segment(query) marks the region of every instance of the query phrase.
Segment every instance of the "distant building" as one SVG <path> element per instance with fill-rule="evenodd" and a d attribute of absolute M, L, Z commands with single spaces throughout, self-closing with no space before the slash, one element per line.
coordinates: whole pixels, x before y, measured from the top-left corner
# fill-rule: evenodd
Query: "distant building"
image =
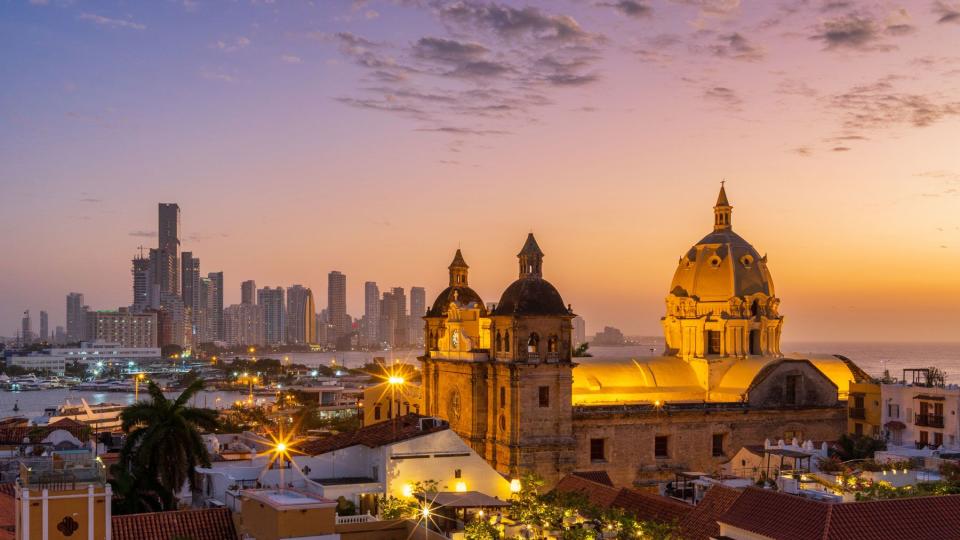
<path fill-rule="evenodd" d="M 152 307 L 151 286 L 152 280 L 150 272 L 151 265 L 149 259 L 139 255 L 132 260 L 131 275 L 132 273 L 132 299 L 131 310 L 138 313 Z"/>
<path fill-rule="evenodd" d="M 180 254 L 180 210 L 178 205 L 174 203 L 160 203 L 158 209 L 158 247 L 155 256 L 152 249 L 150 254 L 154 260 L 156 272 L 153 277 L 155 283 L 159 285 L 161 292 L 179 294 L 181 285 L 179 276 L 180 270 L 179 258 Z"/>
<path fill-rule="evenodd" d="M 64 327 L 57 325 L 54 334 L 53 343 L 57 345 L 61 345 L 66 343 L 66 333 Z"/>
<path fill-rule="evenodd" d="M 15 366 L 31 372 L 49 372 L 58 375 L 63 375 L 65 371 L 65 359 L 61 356 L 52 356 L 48 354 L 34 353 L 29 354 L 12 356 L 7 359 L 7 366 Z"/>
<path fill-rule="evenodd" d="M 201 278 L 200 267 L 200 259 L 193 256 L 192 252 L 183 252 L 181 255 L 181 288 L 184 305 L 191 310 L 194 326 L 197 322 L 195 316 L 198 311 L 200 300 L 200 287 L 199 283 Z"/>
<path fill-rule="evenodd" d="M 224 317 L 226 334 L 225 339 L 228 346 L 260 346 L 265 345 L 263 307 L 259 305 L 242 303 L 229 306 L 224 309 Z"/>
<path fill-rule="evenodd" d="M 397 388 L 391 388 L 388 382 L 383 382 L 363 389 L 363 406 L 361 410 L 363 414 L 363 426 L 368 426 L 412 413 L 419 414 L 422 406 L 422 389 L 420 385 L 408 383 L 401 385 Z"/>
<path fill-rule="evenodd" d="M 215 291 L 215 286 L 209 278 L 205 277 L 199 277 L 197 284 L 197 303 L 191 311 L 191 318 L 193 322 L 193 332 L 195 344 L 208 343 L 215 341 L 213 329 L 214 322 L 212 318 L 210 308 L 214 303 L 213 295 Z"/>
<path fill-rule="evenodd" d="M 593 346 L 620 346 L 626 344 L 626 338 L 620 330 L 613 327 L 607 326 L 600 332 L 598 332 L 590 342 Z"/>
<path fill-rule="evenodd" d="M 211 296 L 212 302 L 208 307 L 212 341 L 223 341 L 225 332 L 223 314 L 224 281 L 223 272 L 210 272 L 207 277 L 210 279 L 212 290 Z"/>
<path fill-rule="evenodd" d="M 367 281 L 364 287 L 364 314 L 362 324 L 362 333 L 363 339 L 365 345 L 373 345 L 379 342 L 380 308 L 380 294 L 378 285 L 375 282 Z"/>
<path fill-rule="evenodd" d="M 91 312 L 86 315 L 88 329 L 85 333 L 91 341 L 101 341 L 111 343 L 116 343 L 123 347 L 152 348 L 158 346 L 158 315 L 154 313 L 148 313 L 138 314 L 130 312 L 127 308 L 121 308 L 116 311 L 97 311 Z"/>
<path fill-rule="evenodd" d="M 178 294 L 162 292 L 160 296 L 160 307 L 156 310 L 157 318 L 156 324 L 157 332 L 157 342 L 158 346 L 174 345 L 186 348 L 194 345 L 193 327 L 190 317 L 190 310 L 184 306 L 182 298 Z"/>
<path fill-rule="evenodd" d="M 283 344 L 285 339 L 285 321 L 286 317 L 284 297 L 284 289 L 281 287 L 272 288 L 268 287 L 258 290 L 257 303 L 262 307 L 264 320 L 265 334 L 264 338 L 265 344 L 270 346 Z"/>
<path fill-rule="evenodd" d="M 315 336 L 315 309 L 313 295 L 311 289 L 298 284 L 287 288 L 286 343 L 299 345 L 313 343 Z"/>
<path fill-rule="evenodd" d="M 349 330 L 347 319 L 346 296 L 346 276 L 338 271 L 331 271 L 328 275 L 328 303 L 327 307 L 329 320 L 333 330 L 332 335 L 328 336 L 328 342 L 335 344 L 340 337 L 346 334 Z"/>
<path fill-rule="evenodd" d="M 254 280 L 247 280 L 242 282 L 241 287 L 241 304 L 256 304 L 256 284 Z"/>
<path fill-rule="evenodd" d="M 66 339 L 71 342 L 85 340 L 85 334 L 86 324 L 84 320 L 84 295 L 81 293 L 71 292 L 66 297 Z"/>
<path fill-rule="evenodd" d="M 578 347 L 586 342 L 586 333 L 585 320 L 579 315 L 572 320 L 573 328 L 573 343 L 574 347 Z"/>
<path fill-rule="evenodd" d="M 379 327 L 380 341 L 392 347 L 396 347 L 406 344 L 407 330 L 405 326 L 405 298 L 402 288 L 394 288 L 389 292 L 383 293 L 380 305 L 380 323 Z"/>
<path fill-rule="evenodd" d="M 49 342 L 49 327 L 48 312 L 41 310 L 40 313 L 40 332 L 39 337 L 41 342 Z"/>
<path fill-rule="evenodd" d="M 32 327 L 32 321 L 29 310 L 25 310 L 24 315 L 21 322 L 21 338 L 23 343 L 26 344 L 32 343 L 34 337 Z"/>
<path fill-rule="evenodd" d="M 407 340 L 410 345 L 423 345 L 423 336 L 424 322 L 422 318 L 426 313 L 426 302 L 425 289 L 422 287 L 411 287 L 410 292 L 410 311 L 408 319 L 409 323 L 408 328 L 408 338 Z"/>

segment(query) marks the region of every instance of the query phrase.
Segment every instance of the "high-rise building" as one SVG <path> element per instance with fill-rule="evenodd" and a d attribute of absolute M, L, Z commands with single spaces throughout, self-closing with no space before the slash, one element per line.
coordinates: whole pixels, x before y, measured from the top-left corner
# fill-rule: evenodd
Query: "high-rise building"
<path fill-rule="evenodd" d="M 241 283 L 241 304 L 256 304 L 256 284 L 254 280 L 247 280 Z"/>
<path fill-rule="evenodd" d="M 151 295 L 152 286 L 151 269 L 150 259 L 138 255 L 132 261 L 132 283 L 133 301 L 131 305 L 131 310 L 135 312 L 142 312 L 153 306 Z"/>
<path fill-rule="evenodd" d="M 225 331 L 223 313 L 224 284 L 223 271 L 218 272 L 210 272 L 207 277 L 209 278 L 213 288 L 212 295 L 212 304 L 208 306 L 209 315 L 211 323 L 211 336 L 214 341 L 224 341 Z"/>
<path fill-rule="evenodd" d="M 328 335 L 328 342 L 335 344 L 339 338 L 348 332 L 346 301 L 346 276 L 338 271 L 331 271 L 328 275 L 328 306 L 327 306 L 329 321 L 332 327 L 332 335 Z"/>
<path fill-rule="evenodd" d="M 401 346 L 409 344 L 409 320 L 407 312 L 407 300 L 405 290 L 401 287 L 394 287 L 391 291 L 395 299 L 395 309 L 396 327 L 394 341 L 395 346 Z"/>
<path fill-rule="evenodd" d="M 26 344 L 32 343 L 33 339 L 32 321 L 29 310 L 25 310 L 24 315 L 22 319 L 21 330 L 21 338 L 23 343 Z"/>
<path fill-rule="evenodd" d="M 316 336 L 315 343 L 322 344 L 328 343 L 329 325 L 326 314 L 326 310 L 321 310 L 321 312 L 316 315 Z"/>
<path fill-rule="evenodd" d="M 184 305 L 192 310 L 196 308 L 199 301 L 200 293 L 198 284 L 201 277 L 200 270 L 200 259 L 193 256 L 192 252 L 181 252 L 181 292 Z"/>
<path fill-rule="evenodd" d="M 406 316 L 406 298 L 403 288 L 395 287 L 389 292 L 384 292 L 381 300 L 380 311 L 380 340 L 390 346 L 395 347 L 407 344 L 408 338 L 408 322 Z"/>
<path fill-rule="evenodd" d="M 39 337 L 41 342 L 48 342 L 50 337 L 49 334 L 49 329 L 48 312 L 41 310 L 40 313 L 40 332 Z"/>
<path fill-rule="evenodd" d="M 225 341 L 230 346 L 261 346 L 265 344 L 263 310 L 262 306 L 248 303 L 242 303 L 229 306 L 224 309 L 224 317 L 226 334 Z"/>
<path fill-rule="evenodd" d="M 299 345 L 311 343 L 315 340 L 315 309 L 312 290 L 297 284 L 287 288 L 286 343 L 290 345 Z"/>
<path fill-rule="evenodd" d="M 364 315 L 362 327 L 362 333 L 363 339 L 365 345 L 373 345 L 379 342 L 380 310 L 380 294 L 378 285 L 374 282 L 369 281 L 365 283 L 364 292 Z"/>
<path fill-rule="evenodd" d="M 86 334 L 91 342 L 99 340 L 111 343 L 117 343 L 124 347 L 158 347 L 158 314 L 153 312 L 149 313 L 136 314 L 131 312 L 126 308 L 120 308 L 116 311 L 100 311 L 90 312 L 86 315 L 87 327 Z"/>
<path fill-rule="evenodd" d="M 66 338 L 68 342 L 75 342 L 85 340 L 85 334 L 86 324 L 84 320 L 84 297 L 82 293 L 70 292 L 66 298 Z"/>
<path fill-rule="evenodd" d="M 159 285 L 161 291 L 180 295 L 180 264 L 179 260 L 180 252 L 180 210 L 178 205 L 174 203 L 159 203 L 158 247 L 156 251 L 156 273 L 153 277 L 155 283 Z M 153 258 L 153 250 L 151 250 L 151 258 Z"/>
<path fill-rule="evenodd" d="M 193 323 L 194 342 L 199 343 L 209 343 L 215 340 L 212 329 L 213 323 L 210 311 L 210 306 L 214 304 L 214 300 L 213 295 L 215 288 L 210 279 L 205 277 L 199 277 L 197 284 L 196 307 L 191 312 Z"/>
<path fill-rule="evenodd" d="M 258 290 L 257 297 L 257 304 L 263 308 L 264 330 L 264 340 L 266 345 L 280 345 L 284 343 L 285 333 L 285 322 L 286 316 L 284 298 L 284 289 L 281 287 L 272 288 L 268 287 Z"/>
<path fill-rule="evenodd" d="M 409 344 L 414 345 L 423 345 L 424 323 L 422 318 L 426 313 L 426 302 L 425 289 L 422 287 L 411 287 L 410 292 L 410 300 L 409 327 L 407 339 Z"/>
<path fill-rule="evenodd" d="M 64 326 L 57 325 L 55 330 L 53 340 L 56 345 L 61 345 L 65 344 L 67 340 L 66 336 L 66 332 Z"/>
<path fill-rule="evenodd" d="M 580 316 L 576 316 L 572 321 L 573 330 L 572 334 L 573 345 L 575 348 L 586 342 L 585 320 Z"/>
<path fill-rule="evenodd" d="M 157 344 L 152 346 L 176 345 L 185 348 L 194 346 L 193 328 L 190 310 L 184 306 L 182 298 L 179 294 L 163 292 L 160 295 L 160 303 L 159 308 L 156 312 Z"/>

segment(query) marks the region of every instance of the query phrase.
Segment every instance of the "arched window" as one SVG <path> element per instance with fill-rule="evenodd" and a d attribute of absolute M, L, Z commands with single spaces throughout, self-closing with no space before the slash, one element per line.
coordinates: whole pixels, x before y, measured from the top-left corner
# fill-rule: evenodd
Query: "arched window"
<path fill-rule="evenodd" d="M 539 337 L 537 333 L 531 333 L 528 340 L 527 351 L 529 353 L 533 353 L 535 354 L 539 352 Z"/>
<path fill-rule="evenodd" d="M 553 353 L 558 352 L 558 337 L 555 335 L 551 335 L 548 340 L 548 352 Z"/>
<path fill-rule="evenodd" d="M 511 343 L 509 331 L 505 331 L 504 338 L 504 351 L 506 352 L 510 352 Z"/>
<path fill-rule="evenodd" d="M 502 337 L 500 331 L 498 330 L 496 334 L 495 343 L 495 351 L 497 352 L 501 351 L 502 347 Z"/>
<path fill-rule="evenodd" d="M 759 315 L 760 311 L 760 307 L 758 299 L 754 299 L 751 305 L 751 315 L 755 317 Z"/>

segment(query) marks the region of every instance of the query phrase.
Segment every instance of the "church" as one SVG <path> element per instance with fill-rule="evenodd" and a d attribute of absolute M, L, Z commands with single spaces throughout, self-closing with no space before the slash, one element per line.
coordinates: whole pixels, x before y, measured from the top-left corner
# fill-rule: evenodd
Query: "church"
<path fill-rule="evenodd" d="M 818 357 L 780 352 L 783 319 L 766 258 L 732 229 L 732 207 L 722 186 L 713 211 L 713 230 L 681 256 L 666 298 L 666 311 L 662 321 L 666 346 L 661 356 L 617 359 L 573 358 L 571 340 L 573 309 L 544 275 L 544 254 L 531 232 L 518 254 L 518 278 L 503 291 L 498 303 L 487 305 L 469 285 L 469 267 L 459 248 L 449 267 L 449 286 L 440 293 L 424 318 L 425 350 L 422 361 L 424 414 L 441 417 L 499 472 L 514 478 L 535 472 L 550 484 L 574 470 L 605 470 L 618 486 L 652 483 L 681 471 L 716 472 L 741 446 L 763 444 L 765 439 L 833 440 L 846 430 L 845 404 L 850 383 L 870 380 L 851 360 L 838 356 Z"/>

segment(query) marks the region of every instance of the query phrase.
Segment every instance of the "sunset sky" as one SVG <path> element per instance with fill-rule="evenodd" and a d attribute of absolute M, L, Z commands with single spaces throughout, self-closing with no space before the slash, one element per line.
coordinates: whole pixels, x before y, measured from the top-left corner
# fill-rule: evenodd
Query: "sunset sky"
<path fill-rule="evenodd" d="M 130 261 L 139 246 L 156 246 L 157 202 L 177 202 L 182 209 L 183 249 L 199 255 L 203 272 L 224 270 L 227 304 L 239 302 L 240 281 L 255 278 L 259 287 L 300 283 L 313 289 L 319 309 L 326 306 L 326 273 L 336 269 L 348 274 L 348 312 L 361 316 L 363 282 L 427 288 L 428 302 L 447 284 L 447 266 L 459 245 L 471 267 L 470 283 L 486 301 L 495 301 L 516 275 L 516 254 L 531 229 L 545 253 L 544 274 L 587 321 L 589 334 L 610 324 L 629 334 L 656 335 L 677 259 L 712 228 L 712 206 L 723 178 L 734 210 L 733 228 L 769 257 L 789 341 L 960 341 L 960 1 L 561 0 L 526 2 L 412 0 L 284 2 L 94 2 L 51 0 L 0 3 L 0 228 L 0 335 L 15 335 L 23 309 L 50 312 L 51 327 L 64 324 L 64 294 L 79 290 L 93 309 L 131 304 Z"/>

